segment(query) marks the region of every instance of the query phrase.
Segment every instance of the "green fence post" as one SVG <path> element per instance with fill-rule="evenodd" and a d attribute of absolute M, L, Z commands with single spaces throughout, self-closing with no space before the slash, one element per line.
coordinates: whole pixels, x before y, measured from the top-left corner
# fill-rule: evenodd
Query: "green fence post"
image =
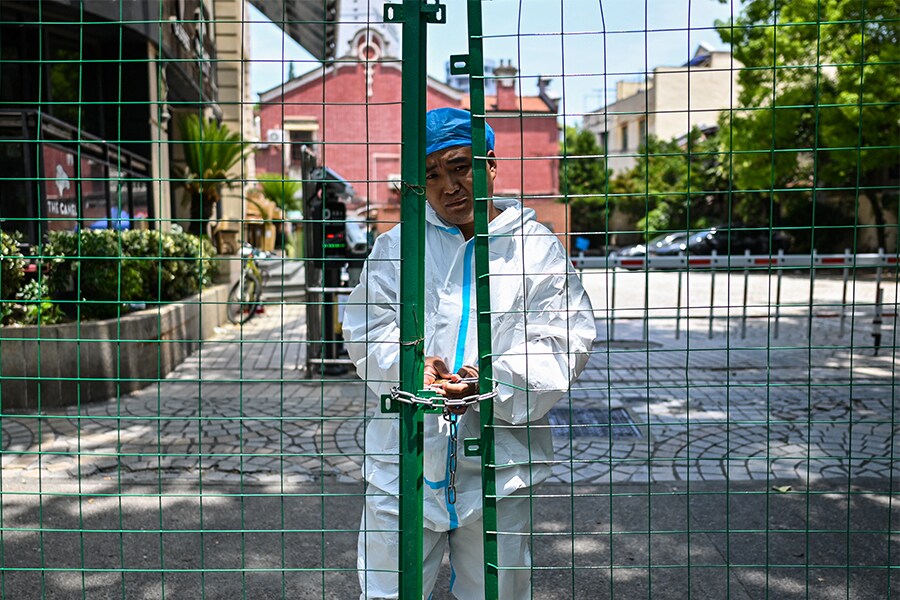
<path fill-rule="evenodd" d="M 401 170 L 404 183 L 401 200 L 401 245 L 403 258 L 401 262 L 401 329 L 400 367 L 402 390 L 414 393 L 422 387 L 424 362 L 422 345 L 416 341 L 424 338 L 424 206 L 420 190 L 424 184 L 424 158 L 425 68 L 426 31 L 417 0 L 405 0 L 402 6 L 407 17 L 402 21 L 402 55 L 404 59 L 402 78 L 402 133 Z M 423 591 L 422 563 L 423 549 L 423 414 L 416 405 L 402 404 L 400 434 L 401 438 L 400 525 L 400 598 L 421 598 Z"/>
<path fill-rule="evenodd" d="M 424 361 L 423 353 L 424 327 L 425 146 L 426 78 L 426 23 L 443 22 L 445 16 L 444 5 L 416 0 L 404 0 L 402 4 L 385 4 L 385 21 L 400 23 L 402 28 L 402 132 L 401 169 L 403 185 L 401 192 L 401 287 L 400 360 L 401 390 L 415 394 L 422 388 Z M 423 594 L 423 412 L 418 406 L 403 403 L 400 408 L 400 524 L 399 589 L 401 598 L 421 598 Z"/>
<path fill-rule="evenodd" d="M 489 274 L 488 199 L 485 123 L 485 104 L 481 0 L 468 0 L 467 7 L 469 55 L 467 59 L 470 77 L 470 105 L 472 116 L 473 189 L 475 199 L 475 261 L 480 393 L 485 394 L 491 392 L 494 386 L 492 368 L 491 300 Z M 498 598 L 498 560 L 494 433 L 493 426 L 493 400 L 480 404 L 481 430 L 480 447 L 482 462 L 483 515 L 485 576 L 485 599 Z"/>

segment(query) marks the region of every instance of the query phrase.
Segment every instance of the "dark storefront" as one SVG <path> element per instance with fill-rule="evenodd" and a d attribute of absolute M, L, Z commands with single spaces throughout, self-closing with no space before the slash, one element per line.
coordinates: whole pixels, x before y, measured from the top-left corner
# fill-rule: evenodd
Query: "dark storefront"
<path fill-rule="evenodd" d="M 49 231 L 83 228 L 146 228 L 152 226 L 153 204 L 150 195 L 150 163 L 148 159 L 75 129 L 63 121 L 45 115 L 40 117 L 37 111 L 0 111 L 0 146 L 3 150 L 4 178 L 0 185 L 0 216 L 3 220 L 3 229 L 22 231 L 26 240 L 33 243 Z"/>
<path fill-rule="evenodd" d="M 169 178 L 169 165 L 163 165 L 153 174 L 154 127 L 171 127 L 170 113 L 212 104 L 216 98 L 215 51 L 209 30 L 210 14 L 199 0 L 151 0 L 131 3 L 117 0 L 45 0 L 41 2 L 5 0 L 0 5 L 0 220 L 3 230 L 20 230 L 28 242 L 37 242 L 47 231 L 85 227 L 112 228 L 153 227 L 156 214 L 152 178 Z M 151 47 L 161 47 L 162 60 L 151 62 Z"/>

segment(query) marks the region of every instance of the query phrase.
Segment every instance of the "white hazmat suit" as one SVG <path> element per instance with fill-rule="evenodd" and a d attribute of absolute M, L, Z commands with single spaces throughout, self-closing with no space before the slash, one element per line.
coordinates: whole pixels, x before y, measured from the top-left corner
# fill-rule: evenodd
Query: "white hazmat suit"
<path fill-rule="evenodd" d="M 553 449 L 547 413 L 565 393 L 586 364 L 596 331 L 590 302 L 559 240 L 535 219 L 534 211 L 511 199 L 493 199 L 500 212 L 489 224 L 493 373 L 499 396 L 494 400 L 496 469 L 499 531 L 528 532 L 530 528 L 529 491 L 549 476 Z M 481 458 L 463 456 L 462 440 L 480 436 L 480 417 L 475 406 L 458 418 L 458 461 L 455 504 L 448 503 L 450 424 L 439 414 L 425 414 L 424 454 L 425 596 L 430 596 L 443 555 L 445 539 L 450 538 L 451 592 L 466 600 L 483 597 Z M 426 204 L 425 277 L 425 355 L 442 357 L 453 373 L 464 365 L 478 366 L 476 318 L 474 239 L 467 239 Z M 375 395 L 387 394 L 399 381 L 399 351 L 400 229 L 399 225 L 378 238 L 345 310 L 343 330 L 347 351 Z M 360 536 L 359 571 L 363 598 L 396 598 L 398 592 L 399 422 L 396 416 L 375 411 L 367 427 L 363 475 L 369 487 Z M 528 536 L 498 535 L 500 567 L 530 567 Z M 526 569 L 500 571 L 500 596 L 513 599 L 530 597 L 530 572 Z"/>

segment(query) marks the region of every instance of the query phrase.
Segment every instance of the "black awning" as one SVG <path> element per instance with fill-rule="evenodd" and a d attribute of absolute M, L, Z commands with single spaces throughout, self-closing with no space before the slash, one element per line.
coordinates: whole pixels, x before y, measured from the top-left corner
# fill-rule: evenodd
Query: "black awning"
<path fill-rule="evenodd" d="M 250 0 L 252 4 L 288 35 L 320 61 L 332 60 L 335 56 L 336 40 L 336 30 L 339 0 Z"/>

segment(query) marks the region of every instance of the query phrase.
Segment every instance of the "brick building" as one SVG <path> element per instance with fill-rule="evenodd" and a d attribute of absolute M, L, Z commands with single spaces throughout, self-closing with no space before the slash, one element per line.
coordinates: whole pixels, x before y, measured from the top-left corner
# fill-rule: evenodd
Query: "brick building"
<path fill-rule="evenodd" d="M 263 143 L 256 156 L 257 169 L 261 172 L 283 173 L 290 178 L 300 178 L 300 157 L 302 145 L 306 145 L 316 152 L 319 164 L 327 166 L 352 184 L 360 201 L 381 208 L 382 227 L 389 227 L 398 206 L 398 183 L 400 175 L 401 63 L 396 57 L 390 37 L 373 28 L 363 27 L 347 43 L 347 54 L 333 62 L 260 94 L 260 136 Z M 557 201 L 559 137 L 555 103 L 546 94 L 546 81 L 541 79 L 536 96 L 519 96 L 516 92 L 516 70 L 510 63 L 497 72 L 497 95 L 486 97 L 488 120 L 497 133 L 496 153 L 500 159 L 494 195 L 524 197 L 525 204 L 536 209 L 539 220 L 558 233 L 565 232 L 567 221 L 566 206 Z M 468 108 L 470 100 L 464 92 L 429 77 L 427 84 L 427 105 L 429 109 L 444 106 Z"/>

